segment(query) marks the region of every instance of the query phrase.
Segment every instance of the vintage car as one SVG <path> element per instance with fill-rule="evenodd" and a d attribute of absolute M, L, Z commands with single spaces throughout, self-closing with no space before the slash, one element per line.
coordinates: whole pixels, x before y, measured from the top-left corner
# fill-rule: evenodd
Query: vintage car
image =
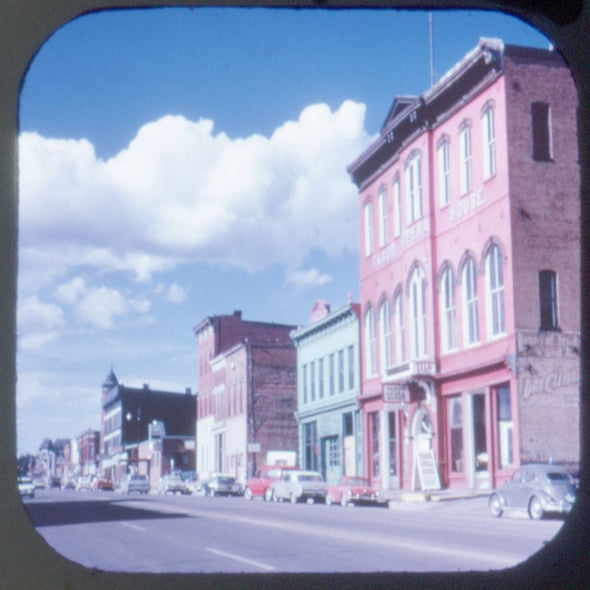
<path fill-rule="evenodd" d="M 344 507 L 351 505 L 364 504 L 377 504 L 379 500 L 378 492 L 372 487 L 368 479 L 360 477 L 347 476 L 349 477 L 342 477 L 337 486 L 329 486 L 326 498 L 326 504 L 331 505 L 331 504 L 338 503 Z"/>
<path fill-rule="evenodd" d="M 285 471 L 282 478 L 272 484 L 273 495 L 273 499 L 278 502 L 288 500 L 292 503 L 296 503 L 300 501 L 307 500 L 311 502 L 319 501 L 324 502 L 326 497 L 328 487 L 320 472 L 312 471 L 294 470 L 292 471 Z"/>
<path fill-rule="evenodd" d="M 158 494 L 191 494 L 192 492 L 187 482 L 182 478 L 180 474 L 174 473 L 175 474 L 163 475 L 158 484 Z"/>
<path fill-rule="evenodd" d="M 573 478 L 563 466 L 551 464 L 527 464 L 517 470 L 503 488 L 496 490 L 490 495 L 488 504 L 490 512 L 494 517 L 499 517 L 505 512 L 513 510 L 526 510 L 531 519 L 541 519 L 547 513 L 568 513 L 571 509 L 576 497 L 576 492 Z"/>
<path fill-rule="evenodd" d="M 76 491 L 88 491 L 92 489 L 92 478 L 89 476 L 82 476 L 78 478 L 78 479 L 75 487 Z"/>
<path fill-rule="evenodd" d="M 280 480 L 285 472 L 291 470 L 296 470 L 299 468 L 292 466 L 286 466 L 272 465 L 263 467 L 257 470 L 255 477 L 248 480 L 245 485 L 244 494 L 245 499 L 251 500 L 255 497 L 261 497 L 266 501 L 272 501 L 272 484 L 276 481 Z"/>
<path fill-rule="evenodd" d="M 212 474 L 208 480 L 202 484 L 204 494 L 210 496 L 218 496 L 222 495 L 231 496 L 238 496 L 242 495 L 243 491 L 242 487 L 235 477 L 225 474 L 215 473 L 217 474 Z"/>
<path fill-rule="evenodd" d="M 21 497 L 25 497 L 34 498 L 35 494 L 35 487 L 31 478 L 26 476 L 18 477 L 18 489 Z"/>
<path fill-rule="evenodd" d="M 120 489 L 121 493 L 126 494 L 136 492 L 141 494 L 145 494 L 149 493 L 150 489 L 150 485 L 148 481 L 146 476 L 142 475 L 130 474 L 125 477 L 121 484 Z"/>
<path fill-rule="evenodd" d="M 98 477 L 92 480 L 91 487 L 93 490 L 112 491 L 114 490 L 114 487 L 112 481 L 104 477 Z"/>

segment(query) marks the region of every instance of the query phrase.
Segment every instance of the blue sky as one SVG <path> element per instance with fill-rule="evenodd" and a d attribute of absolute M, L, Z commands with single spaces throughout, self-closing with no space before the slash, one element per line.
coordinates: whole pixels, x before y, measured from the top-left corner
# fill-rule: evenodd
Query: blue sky
<path fill-rule="evenodd" d="M 204 316 L 242 310 L 244 319 L 305 325 L 315 299 L 328 300 L 335 309 L 358 294 L 356 190 L 348 178 L 345 167 L 366 148 L 378 132 L 395 95 L 420 94 L 430 86 L 428 13 L 400 11 L 344 11 L 199 8 L 100 12 L 82 17 L 57 30 L 39 50 L 24 79 L 20 105 L 20 210 L 17 409 L 18 453 L 35 452 L 43 438 L 73 437 L 87 428 L 99 428 L 99 387 L 112 365 L 121 382 L 172 390 L 197 389 L 196 344 L 192 329 Z M 544 47 L 549 43 L 541 34 L 517 19 L 497 12 L 434 12 L 434 66 L 437 79 L 476 45 L 479 37 L 499 37 L 508 43 Z"/>

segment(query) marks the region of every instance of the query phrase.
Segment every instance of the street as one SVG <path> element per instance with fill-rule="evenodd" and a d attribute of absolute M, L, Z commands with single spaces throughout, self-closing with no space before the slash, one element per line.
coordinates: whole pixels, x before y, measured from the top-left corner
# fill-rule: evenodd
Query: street
<path fill-rule="evenodd" d="M 239 498 L 215 498 L 196 496 L 123 495 L 111 492 L 84 492 L 39 490 L 34 499 L 24 501 L 26 510 L 38 531 L 49 544 L 64 556 L 87 567 L 110 571 L 200 573 L 258 573 L 423 571 L 456 571 L 502 569 L 519 563 L 538 550 L 556 534 L 564 521 L 556 518 L 533 522 L 520 514 L 496 519 L 489 515 L 485 498 L 411 504 L 399 503 L 394 508 L 376 507 L 343 508 L 339 506 L 275 503 Z"/>

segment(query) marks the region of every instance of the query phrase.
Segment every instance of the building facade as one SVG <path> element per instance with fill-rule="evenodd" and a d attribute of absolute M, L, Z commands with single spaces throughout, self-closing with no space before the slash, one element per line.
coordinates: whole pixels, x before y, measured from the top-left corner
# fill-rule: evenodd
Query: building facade
<path fill-rule="evenodd" d="M 140 443 L 149 439 L 153 424 L 163 423 L 167 435 L 191 437 L 194 441 L 195 405 L 195 397 L 189 388 L 183 393 L 178 393 L 153 390 L 145 383 L 142 388 L 131 388 L 120 383 L 112 370 L 103 383 L 101 401 L 100 464 L 100 472 L 116 484 L 120 482 L 126 474 L 132 470 L 149 475 L 151 457 L 146 455 L 139 457 Z M 190 469 L 195 463 L 188 455 L 195 450 L 187 449 L 187 457 L 179 459 L 178 469 Z"/>
<path fill-rule="evenodd" d="M 240 310 L 230 315 L 210 316 L 201 321 L 194 329 L 198 344 L 199 374 L 199 393 L 197 399 L 196 439 L 197 443 L 197 472 L 201 478 L 207 478 L 211 472 L 223 472 L 234 476 L 243 483 L 256 472 L 256 467 L 270 462 L 272 456 L 295 459 L 297 448 L 297 425 L 294 414 L 296 409 L 296 352 L 289 335 L 295 326 L 243 320 Z"/>
<path fill-rule="evenodd" d="M 360 305 L 352 302 L 333 312 L 327 303 L 319 301 L 313 307 L 310 325 L 294 331 L 291 336 L 297 350 L 298 399 L 296 416 L 299 426 L 299 446 L 300 466 L 305 469 L 321 471 L 328 483 L 337 484 L 341 476 L 364 475 L 361 413 L 357 400 L 360 393 L 360 364 L 359 355 L 360 333 Z"/>
<path fill-rule="evenodd" d="M 574 466 L 579 461 L 579 252 L 579 170 L 576 139 L 576 91 L 568 68 L 555 51 L 504 45 L 500 40 L 484 40 L 421 97 L 396 97 L 378 138 L 348 169 L 360 192 L 361 231 L 362 393 L 359 399 L 363 409 L 368 475 L 383 489 L 424 489 L 441 486 L 487 489 L 503 483 L 522 462 L 552 460 Z"/>

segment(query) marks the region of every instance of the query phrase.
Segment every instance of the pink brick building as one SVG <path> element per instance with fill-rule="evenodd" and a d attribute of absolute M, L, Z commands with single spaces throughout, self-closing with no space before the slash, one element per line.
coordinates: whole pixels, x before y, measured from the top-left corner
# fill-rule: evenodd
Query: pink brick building
<path fill-rule="evenodd" d="M 255 473 L 256 468 L 272 461 L 271 457 L 288 457 L 294 462 L 298 445 L 298 432 L 295 416 L 297 395 L 296 378 L 296 351 L 289 335 L 295 326 L 242 320 L 240 310 L 232 314 L 207 317 L 194 328 L 198 343 L 199 373 L 199 391 L 197 399 L 196 450 L 197 471 L 200 477 L 207 477 L 210 472 L 223 472 L 234 476 L 242 483 Z"/>
<path fill-rule="evenodd" d="M 579 383 L 580 295 L 579 168 L 576 138 L 576 91 L 569 70 L 556 52 L 505 45 L 499 40 L 484 40 L 422 96 L 396 97 L 378 138 L 348 169 L 360 192 L 361 245 L 360 252 L 363 388 L 359 399 L 364 417 L 367 474 L 383 489 L 425 489 L 440 486 L 487 489 L 501 484 L 521 462 L 555 460 L 575 467 L 579 459 Z"/>

